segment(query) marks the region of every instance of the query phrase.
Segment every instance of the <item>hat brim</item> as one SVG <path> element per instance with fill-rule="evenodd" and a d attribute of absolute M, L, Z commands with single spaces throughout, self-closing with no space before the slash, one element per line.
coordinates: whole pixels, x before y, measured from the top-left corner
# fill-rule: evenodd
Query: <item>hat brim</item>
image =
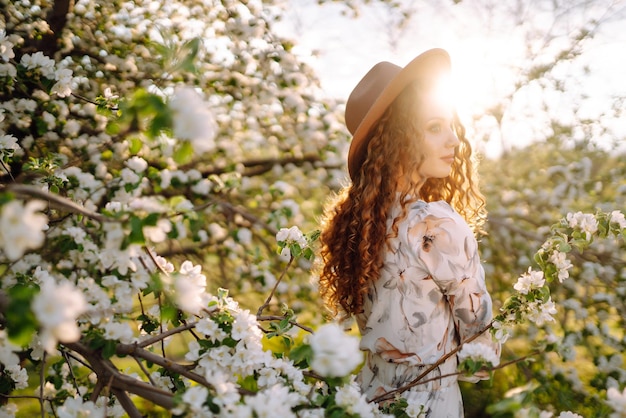
<path fill-rule="evenodd" d="M 371 129 L 382 115 L 408 84 L 416 80 L 429 78 L 451 69 L 451 62 L 449 54 L 443 49 L 436 48 L 427 51 L 416 57 L 399 72 L 388 84 L 374 102 L 355 131 L 350 146 L 348 156 L 348 169 L 350 177 L 354 178 L 365 157 L 365 153 L 369 142 Z"/>

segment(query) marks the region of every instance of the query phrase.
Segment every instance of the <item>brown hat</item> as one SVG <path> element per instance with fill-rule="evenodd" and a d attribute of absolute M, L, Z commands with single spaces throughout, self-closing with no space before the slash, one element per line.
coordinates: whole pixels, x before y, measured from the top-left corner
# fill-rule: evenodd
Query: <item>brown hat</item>
<path fill-rule="evenodd" d="M 409 83 L 420 78 L 429 78 L 440 72 L 450 70 L 451 62 L 448 53 L 442 49 L 431 49 L 418 56 L 403 68 L 388 62 L 381 62 L 377 64 L 364 76 L 351 93 L 346 104 L 345 117 L 347 128 L 353 136 L 348 155 L 348 167 L 350 178 L 354 177 L 363 161 L 370 137 L 370 131 L 373 126 L 395 99 Z"/>

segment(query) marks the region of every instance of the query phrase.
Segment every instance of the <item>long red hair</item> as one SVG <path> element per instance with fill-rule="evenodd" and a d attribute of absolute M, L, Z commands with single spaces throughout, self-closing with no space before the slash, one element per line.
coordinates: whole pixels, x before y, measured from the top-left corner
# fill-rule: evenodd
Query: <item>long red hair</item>
<path fill-rule="evenodd" d="M 325 303 L 335 316 L 339 313 L 347 316 L 360 313 L 371 282 L 377 280 L 382 264 L 381 255 L 388 238 L 397 234 L 397 223 L 406 216 L 408 204 L 420 199 L 428 202 L 442 200 L 448 202 L 469 224 L 478 233 L 486 217 L 485 201 L 478 188 L 471 147 L 465 136 L 465 129 L 455 112 L 453 125 L 460 142 L 456 151 L 450 174 L 447 178 L 430 178 L 419 184 L 414 184 L 412 174 L 425 158 L 419 149 L 424 135 L 415 123 L 420 104 L 420 87 L 415 83 L 405 89 L 383 115 L 372 130 L 364 162 L 352 180 L 352 184 L 344 188 L 329 201 L 325 209 L 322 221 L 319 279 L 320 294 Z M 398 199 L 402 204 L 402 214 L 393 221 L 391 233 L 387 229 L 387 221 L 391 208 Z"/>

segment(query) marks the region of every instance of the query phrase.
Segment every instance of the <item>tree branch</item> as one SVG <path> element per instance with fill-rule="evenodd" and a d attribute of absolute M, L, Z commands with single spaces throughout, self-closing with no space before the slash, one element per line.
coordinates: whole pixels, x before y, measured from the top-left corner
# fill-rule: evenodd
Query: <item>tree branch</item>
<path fill-rule="evenodd" d="M 144 348 L 152 345 L 172 335 L 194 328 L 197 322 L 191 322 L 186 324 L 170 330 L 164 331 L 161 333 L 145 340 L 144 340 L 137 344 L 136 343 L 137 347 Z"/>
<path fill-rule="evenodd" d="M 103 216 L 95 212 L 93 212 L 64 197 L 48 192 L 38 187 L 21 184 L 11 184 L 4 186 L 0 186 L 0 191 L 9 191 L 21 196 L 26 196 L 38 198 L 47 201 L 51 206 L 73 213 L 82 215 L 101 223 L 108 222 L 117 222 L 117 220 Z"/>
<path fill-rule="evenodd" d="M 156 404 L 168 410 L 174 408 L 173 394 L 126 375 L 120 372 L 110 360 L 102 358 L 101 353 L 91 349 L 80 342 L 74 343 L 64 343 L 66 347 L 82 355 L 92 366 L 97 376 L 99 381 L 110 381 L 111 391 L 115 394 L 119 391 L 129 392 Z M 128 410 L 126 405 L 122 404 L 125 410 L 131 415 L 134 413 L 133 409 Z M 124 400 L 117 398 L 122 402 Z"/>
<path fill-rule="evenodd" d="M 42 36 L 38 49 L 46 55 L 52 57 L 59 49 L 58 41 L 61 37 L 63 29 L 67 23 L 67 16 L 73 4 L 73 0 L 54 0 L 52 9 L 48 13 L 46 18 L 50 31 Z"/>

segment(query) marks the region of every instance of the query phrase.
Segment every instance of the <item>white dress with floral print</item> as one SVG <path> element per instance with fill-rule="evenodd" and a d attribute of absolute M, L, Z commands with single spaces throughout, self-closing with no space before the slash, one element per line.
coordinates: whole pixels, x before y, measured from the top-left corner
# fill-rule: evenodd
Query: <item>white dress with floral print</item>
<path fill-rule="evenodd" d="M 464 219 L 443 200 L 429 203 L 418 201 L 409 205 L 407 217 L 398 223 L 398 236 L 391 239 L 384 255 L 384 263 L 379 280 L 371 284 L 370 291 L 364 302 L 363 313 L 355 316 L 362 336 L 360 348 L 366 352 L 366 361 L 358 377 L 362 390 L 370 400 L 411 382 L 429 366 L 490 323 L 492 316 L 492 302 L 485 286 L 484 271 L 479 258 L 476 239 Z M 430 380 L 401 394 L 410 402 L 424 405 L 425 416 L 429 418 L 463 418 L 463 404 L 456 376 Z M 424 380 L 456 372 L 458 358 L 454 355 L 423 379 Z M 485 332 L 475 341 L 490 344 L 499 354 L 499 346 L 491 341 L 490 332 Z M 398 204 L 388 220 L 389 231 L 394 218 L 401 212 Z"/>

